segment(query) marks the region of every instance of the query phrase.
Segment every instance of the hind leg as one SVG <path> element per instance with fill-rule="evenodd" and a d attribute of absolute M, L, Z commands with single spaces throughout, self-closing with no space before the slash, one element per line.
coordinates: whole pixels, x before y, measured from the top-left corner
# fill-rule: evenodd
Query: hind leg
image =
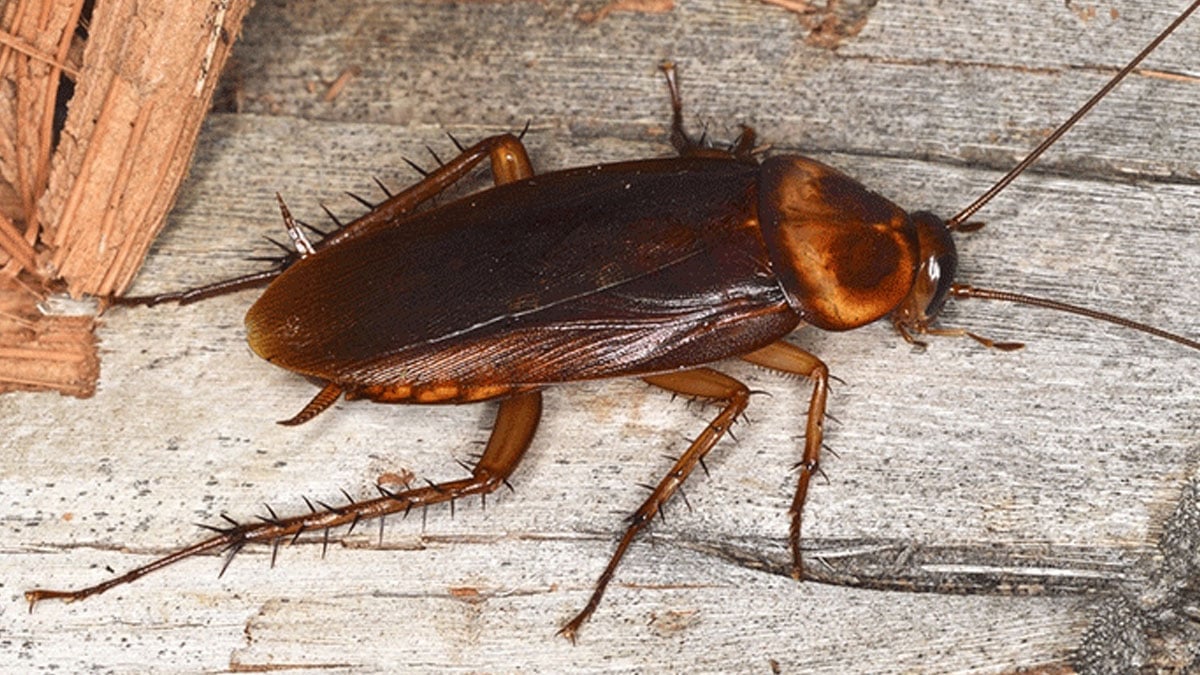
<path fill-rule="evenodd" d="M 31 610 L 36 603 L 45 599 L 80 600 L 131 582 L 156 570 L 201 553 L 220 550 L 227 554 L 226 566 L 245 545 L 252 543 L 270 543 L 277 548 L 281 542 L 293 541 L 305 532 L 320 531 L 344 525 L 354 526 L 361 521 L 473 495 L 492 492 L 505 482 L 519 464 L 531 442 L 541 416 L 541 393 L 535 391 L 512 396 L 501 401 L 494 426 L 484 451 L 468 478 L 391 493 L 380 488 L 381 497 L 336 507 L 329 506 L 306 515 L 288 518 L 264 517 L 258 522 L 242 524 L 231 521 L 230 527 L 214 528 L 215 536 L 91 587 L 70 591 L 35 589 L 24 593 Z"/>
<path fill-rule="evenodd" d="M 486 138 L 462 151 L 458 156 L 431 172 L 420 182 L 380 203 L 367 213 L 342 227 L 324 239 L 311 245 L 310 251 L 318 251 L 332 243 L 356 236 L 370 230 L 391 225 L 398 218 L 447 189 L 465 176 L 484 159 L 490 160 L 494 180 L 497 185 L 508 183 L 533 175 L 532 166 L 520 138 L 512 134 L 502 134 Z M 182 305 L 247 289 L 265 286 L 282 273 L 300 254 L 288 250 L 277 268 L 219 281 L 186 290 L 143 296 L 110 297 L 112 305 L 131 306 L 151 306 L 166 302 L 177 302 Z M 289 233 L 295 241 L 300 230 L 293 225 L 289 225 Z"/>

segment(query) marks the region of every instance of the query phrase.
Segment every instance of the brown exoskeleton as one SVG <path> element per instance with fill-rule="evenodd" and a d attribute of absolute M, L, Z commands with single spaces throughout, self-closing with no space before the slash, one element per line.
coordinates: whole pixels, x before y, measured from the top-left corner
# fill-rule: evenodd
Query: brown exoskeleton
<path fill-rule="evenodd" d="M 251 347 L 270 362 L 324 383 L 318 395 L 287 424 L 303 424 L 341 398 L 420 404 L 501 401 L 486 450 L 468 479 L 395 492 L 302 516 L 222 528 L 215 536 L 96 586 L 76 591 L 30 590 L 28 600 L 86 598 L 194 554 L 260 542 L 278 544 L 300 535 L 495 489 L 513 474 L 540 420 L 542 391 L 556 383 L 633 375 L 672 392 L 717 401 L 722 408 L 637 510 L 586 607 L 562 629 L 571 639 L 597 606 L 626 549 L 745 409 L 750 395 L 745 385 L 708 365 L 731 356 L 813 380 L 804 447 L 791 512 L 790 542 L 796 578 L 803 576 L 800 542 L 801 515 L 811 478 L 818 471 L 829 369 L 815 356 L 781 339 L 802 324 L 835 331 L 852 329 L 889 316 L 900 333 L 915 343 L 921 334 L 956 333 L 1002 349 L 1015 346 L 931 325 L 948 296 L 1006 299 L 1070 311 L 1136 328 L 1196 349 L 1198 342 L 1118 317 L 1045 300 L 956 284 L 953 231 L 972 228 L 969 217 L 1061 134 L 1056 134 L 979 201 L 947 222 L 927 212 L 908 213 L 837 170 L 799 155 L 760 158 L 749 128 L 730 151 L 702 147 L 684 133 L 679 93 L 667 68 L 673 109 L 672 140 L 680 156 L 534 174 L 519 137 L 505 135 L 484 139 L 413 186 L 321 241 L 312 243 L 283 209 L 296 250 L 278 269 L 179 294 L 124 299 L 129 304 L 190 300 L 270 282 L 246 318 Z M 488 158 L 498 187 L 427 210 L 416 209 L 451 185 Z"/>

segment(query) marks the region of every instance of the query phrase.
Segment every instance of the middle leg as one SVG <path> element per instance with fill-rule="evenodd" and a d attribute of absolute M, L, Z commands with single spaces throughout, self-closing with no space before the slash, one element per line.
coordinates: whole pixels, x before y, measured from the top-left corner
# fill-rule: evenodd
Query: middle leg
<path fill-rule="evenodd" d="M 799 472 L 793 503 L 789 513 L 791 519 L 789 542 L 793 557 L 792 577 L 798 580 L 804 577 L 800 545 L 801 518 L 811 477 L 819 471 L 819 459 L 823 441 L 823 428 L 828 390 L 829 368 L 817 357 L 789 343 L 779 341 L 743 356 L 744 360 L 766 368 L 811 379 L 814 384 L 807 417 L 805 446 L 802 459 L 797 465 Z"/>

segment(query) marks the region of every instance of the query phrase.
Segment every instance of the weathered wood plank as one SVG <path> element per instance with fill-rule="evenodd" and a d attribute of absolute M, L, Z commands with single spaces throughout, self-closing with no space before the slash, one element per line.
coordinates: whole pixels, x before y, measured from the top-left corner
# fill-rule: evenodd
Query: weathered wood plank
<path fill-rule="evenodd" d="M 30 586 L 88 584 L 197 537 L 191 523 L 302 506 L 300 494 L 333 500 L 342 486 L 358 497 L 383 473 L 407 470 L 435 480 L 455 477 L 486 434 L 493 407 L 427 408 L 345 404 L 297 430 L 276 427 L 314 393 L 310 384 L 259 361 L 246 349 L 240 321 L 252 293 L 192 306 L 107 314 L 101 391 L 88 402 L 36 396 L 52 417 L 30 418 L 31 396 L 0 397 L 0 416 L 9 421 L 0 488 L 10 531 L 0 577 L 10 599 L 1 620 L 12 662 L 42 669 L 249 669 L 284 666 L 357 669 L 762 670 L 774 659 L 787 671 L 999 670 L 1063 662 L 1077 653 L 1123 665 L 1195 651 L 1196 628 L 1175 611 L 1174 583 L 1196 572 L 1186 555 L 1196 530 L 1194 486 L 1200 461 L 1196 396 L 1200 358 L 1171 345 L 1116 329 L 1030 310 L 973 303 L 951 307 L 943 323 L 1030 345 L 1014 355 L 991 353 L 965 341 L 938 340 L 916 353 L 881 325 L 837 336 L 802 330 L 793 340 L 819 354 L 846 383 L 835 388 L 827 473 L 810 498 L 805 540 L 816 572 L 838 584 L 795 584 L 786 577 L 785 537 L 806 387 L 736 363 L 724 369 L 772 396 L 757 397 L 737 443 L 723 443 L 687 494 L 631 553 L 606 601 L 573 649 L 552 634 L 583 602 L 629 512 L 707 415 L 635 382 L 573 384 L 546 395 L 546 419 L 509 495 L 428 513 L 428 522 L 388 520 L 381 549 L 369 527 L 320 561 L 320 539 L 281 553 L 281 567 L 267 572 L 269 550 L 250 550 L 218 581 L 215 558 L 197 560 L 85 603 L 24 611 L 19 593 Z M 266 250 L 258 235 L 279 233 L 272 194 L 282 191 L 298 216 L 319 223 L 318 198 L 354 214 L 341 189 L 370 193 L 372 175 L 396 186 L 413 180 L 401 157 L 422 159 L 426 143 L 449 155 L 443 128 L 464 140 L 533 123 L 528 146 L 538 169 L 665 153 L 666 96 L 654 66 L 668 55 L 680 63 L 688 108 L 722 138 L 745 120 L 779 148 L 814 153 L 905 205 L 948 214 L 964 205 L 1170 17 L 1174 2 L 1114 3 L 1086 21 L 1058 3 L 884 3 L 874 5 L 862 31 L 832 52 L 807 46 L 795 16 L 770 5 L 733 2 L 688 2 L 665 14 L 613 14 L 591 25 L 577 21 L 578 5 L 360 2 L 324 6 L 260 3 L 238 48 L 244 113 L 211 117 L 186 191 L 135 290 L 174 288 L 253 268 L 242 257 Z M 963 280 L 1103 307 L 1194 336 L 1198 334 L 1200 125 L 1195 122 L 1200 31 L 1194 23 L 1149 66 L 1184 78 L 1137 76 L 1048 159 L 1053 173 L 1027 177 L 983 214 L 990 227 L 963 240 Z M 1166 616 L 1167 640 L 1152 651 L 1138 616 Z M 323 102 L 324 84 L 352 65 L 362 71 L 332 103 Z"/>

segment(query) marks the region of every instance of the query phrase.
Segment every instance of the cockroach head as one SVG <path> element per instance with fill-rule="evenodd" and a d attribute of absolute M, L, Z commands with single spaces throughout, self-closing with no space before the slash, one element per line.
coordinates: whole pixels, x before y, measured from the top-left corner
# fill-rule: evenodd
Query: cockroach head
<path fill-rule="evenodd" d="M 892 322 L 903 335 L 909 332 L 923 333 L 928 325 L 937 317 L 949 296 L 957 270 L 957 255 L 950 229 L 942 219 L 930 212 L 920 211 L 910 215 L 918 237 L 918 267 L 911 289 L 906 297 L 892 313 Z"/>

